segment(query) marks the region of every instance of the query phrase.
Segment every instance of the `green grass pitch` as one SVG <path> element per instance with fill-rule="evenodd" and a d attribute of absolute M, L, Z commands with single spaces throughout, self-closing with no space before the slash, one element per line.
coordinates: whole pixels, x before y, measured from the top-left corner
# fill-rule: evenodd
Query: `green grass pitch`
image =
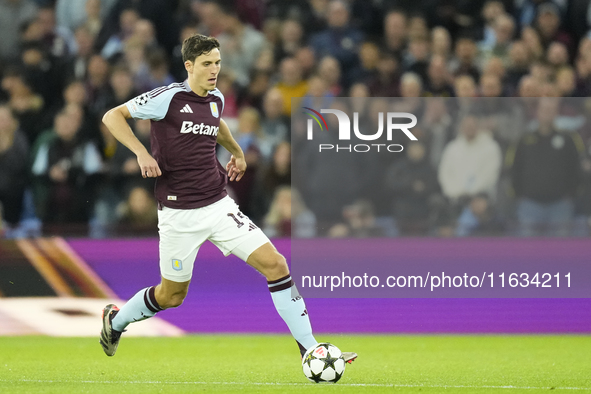
<path fill-rule="evenodd" d="M 332 342 L 343 350 L 359 352 L 359 359 L 347 368 L 341 381 L 333 385 L 308 383 L 301 371 L 297 349 L 291 337 L 280 335 L 196 335 L 177 338 L 122 338 L 117 355 L 111 358 L 104 355 L 96 338 L 0 337 L 0 393 L 191 393 L 196 392 L 239 393 L 319 393 L 388 393 L 393 392 L 428 393 L 532 393 L 552 391 L 571 392 L 591 392 L 591 336 L 518 335 L 508 336 L 442 335 L 420 336 L 390 335 L 318 335 L 317 340 Z"/>

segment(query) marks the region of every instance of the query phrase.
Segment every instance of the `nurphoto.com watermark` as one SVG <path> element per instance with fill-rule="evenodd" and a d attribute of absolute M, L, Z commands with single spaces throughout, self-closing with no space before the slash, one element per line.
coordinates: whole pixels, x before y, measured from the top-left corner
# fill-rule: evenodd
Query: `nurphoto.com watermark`
<path fill-rule="evenodd" d="M 322 114 L 332 114 L 336 116 L 338 121 L 338 141 L 352 141 L 351 129 L 356 138 L 363 141 L 375 141 L 381 139 L 384 132 L 384 117 L 386 120 L 386 141 L 392 141 L 394 132 L 402 132 L 412 141 L 417 141 L 416 136 L 409 130 L 418 124 L 416 116 L 411 113 L 403 112 L 386 112 L 385 117 L 383 112 L 378 112 L 378 130 L 372 134 L 365 134 L 360 131 L 359 126 L 359 112 L 353 112 L 353 127 L 351 127 L 351 121 L 349 115 L 341 110 L 333 109 L 320 109 L 320 112 L 308 107 L 302 107 L 309 112 L 303 112 L 311 117 L 307 122 L 307 140 L 313 140 L 314 136 L 314 120 L 319 127 L 321 131 L 329 131 L 327 122 Z M 321 143 L 319 146 L 319 152 L 327 151 L 342 152 L 356 152 L 363 153 L 373 151 L 377 152 L 386 151 L 394 153 L 403 151 L 403 146 L 399 144 L 370 143 L 372 144 L 335 144 Z M 401 119 L 406 119 L 411 121 L 407 123 L 397 123 Z"/>

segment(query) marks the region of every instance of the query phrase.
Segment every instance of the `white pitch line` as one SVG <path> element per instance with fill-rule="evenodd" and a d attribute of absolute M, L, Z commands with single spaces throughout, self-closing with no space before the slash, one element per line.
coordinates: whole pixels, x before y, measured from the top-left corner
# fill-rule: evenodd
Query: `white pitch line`
<path fill-rule="evenodd" d="M 0 378 L 0 382 L 13 383 L 21 382 L 22 383 L 65 383 L 70 384 L 74 383 L 93 384 L 160 384 L 183 385 L 237 385 L 246 386 L 250 385 L 257 386 L 302 386 L 313 387 L 317 386 L 311 383 L 251 382 L 226 382 L 182 381 L 178 382 L 160 381 L 100 381 L 82 380 L 78 381 L 62 380 L 44 380 L 22 379 L 9 380 Z M 379 387 L 402 388 L 419 388 L 470 389 L 500 389 L 541 390 L 572 390 L 591 391 L 591 388 L 579 387 L 542 387 L 505 385 L 501 386 L 485 385 L 481 386 L 469 385 L 431 385 L 391 384 L 365 383 L 337 383 L 338 386 L 353 387 Z"/>

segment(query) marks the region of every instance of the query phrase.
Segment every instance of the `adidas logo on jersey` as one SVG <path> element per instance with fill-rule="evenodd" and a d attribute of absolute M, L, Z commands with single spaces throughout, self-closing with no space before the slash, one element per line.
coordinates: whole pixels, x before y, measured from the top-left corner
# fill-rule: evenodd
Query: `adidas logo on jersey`
<path fill-rule="evenodd" d="M 219 127 L 207 125 L 203 123 L 199 123 L 201 124 L 195 123 L 195 124 L 191 121 L 183 121 L 180 132 L 183 133 L 188 133 L 208 135 L 217 136 Z"/>
<path fill-rule="evenodd" d="M 193 112 L 189 105 L 187 104 L 179 111 L 182 113 L 193 113 Z"/>

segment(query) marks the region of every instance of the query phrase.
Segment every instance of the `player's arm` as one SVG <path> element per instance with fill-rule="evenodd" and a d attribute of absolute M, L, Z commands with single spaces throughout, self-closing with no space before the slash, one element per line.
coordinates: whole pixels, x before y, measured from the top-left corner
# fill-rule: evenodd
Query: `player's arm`
<path fill-rule="evenodd" d="M 132 117 L 126 105 L 123 104 L 108 111 L 102 118 L 103 122 L 116 139 L 136 154 L 143 178 L 150 177 L 155 177 L 163 175 L 155 159 L 152 157 L 144 146 L 134 134 L 126 120 Z"/>
<path fill-rule="evenodd" d="M 217 142 L 231 153 L 232 155 L 231 159 L 226 166 L 226 169 L 231 181 L 239 181 L 242 177 L 247 167 L 243 151 L 233 137 L 226 122 L 221 118 L 217 138 Z"/>

